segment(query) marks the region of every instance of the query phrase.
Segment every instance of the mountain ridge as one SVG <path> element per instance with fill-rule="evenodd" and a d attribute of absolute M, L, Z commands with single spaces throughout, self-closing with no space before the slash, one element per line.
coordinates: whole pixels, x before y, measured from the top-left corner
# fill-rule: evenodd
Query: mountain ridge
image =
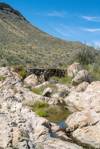
<path fill-rule="evenodd" d="M 52 68 L 57 67 L 63 67 L 67 65 L 78 51 L 86 46 L 86 45 L 79 42 L 74 42 L 62 40 L 58 38 L 56 38 L 42 31 L 36 27 L 31 24 L 20 12 L 14 9 L 9 5 L 5 3 L 0 3 L 0 66 L 11 65 L 30 65 L 34 67 L 43 67 L 41 68 L 47 67 Z M 93 51 L 95 49 L 91 47 L 90 47 Z"/>

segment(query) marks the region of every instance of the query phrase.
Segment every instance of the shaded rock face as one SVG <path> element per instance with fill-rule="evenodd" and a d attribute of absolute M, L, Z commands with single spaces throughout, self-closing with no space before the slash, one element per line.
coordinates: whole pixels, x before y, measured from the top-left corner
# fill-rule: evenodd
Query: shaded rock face
<path fill-rule="evenodd" d="M 35 74 L 38 78 L 42 76 L 44 76 L 44 80 L 46 81 L 50 79 L 50 77 L 56 76 L 57 77 L 64 77 L 65 75 L 65 70 L 61 69 L 38 69 L 30 68 L 27 70 L 29 74 Z"/>
<path fill-rule="evenodd" d="M 28 88 L 24 88 L 22 83 L 17 73 L 13 72 L 11 69 L 6 67 L 7 68 L 0 68 L 0 76 L 2 76 L 6 78 L 0 81 L 0 148 L 9 149 L 14 149 L 12 148 L 21 149 L 40 149 L 38 148 L 50 149 L 54 148 L 55 149 L 82 149 L 80 146 L 75 144 L 68 141 L 69 139 L 66 134 L 61 131 L 61 129 L 59 133 L 56 132 L 58 126 L 55 123 L 55 127 L 54 129 L 54 124 L 51 123 L 47 120 L 38 116 L 33 112 L 28 107 L 23 104 L 26 100 L 30 102 L 30 100 L 34 102 L 34 101 L 39 100 L 43 100 L 39 98 L 41 97 L 31 92 Z M 62 138 L 63 138 L 67 139 L 66 140 L 65 142 Z"/>
<path fill-rule="evenodd" d="M 51 88 L 46 88 L 43 92 L 43 96 L 50 97 L 51 97 L 52 92 L 53 92 Z"/>
<path fill-rule="evenodd" d="M 12 13 L 21 18 L 22 20 L 22 18 L 25 19 L 21 14 L 22 13 L 20 13 L 16 10 L 14 9 L 9 5 L 5 3 L 0 3 L 0 10 L 4 11 L 6 13 Z"/>

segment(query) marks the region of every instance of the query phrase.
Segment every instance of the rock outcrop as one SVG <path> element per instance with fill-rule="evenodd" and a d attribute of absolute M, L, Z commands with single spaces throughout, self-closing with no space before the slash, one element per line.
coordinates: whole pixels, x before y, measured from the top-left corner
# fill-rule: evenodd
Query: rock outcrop
<path fill-rule="evenodd" d="M 97 81 L 93 82 L 89 85 L 88 85 L 87 89 L 83 92 L 78 92 L 74 90 L 75 91 L 70 92 L 70 93 L 64 100 L 68 106 L 72 111 L 78 111 L 86 109 L 95 109 L 95 111 L 99 112 L 100 110 L 100 104 L 99 106 L 100 98 L 100 81 Z"/>
<path fill-rule="evenodd" d="M 49 82 L 45 82 L 34 87 L 37 89 L 44 86 L 46 87 L 44 91 L 43 95 L 38 95 L 28 88 L 25 84 L 26 83 L 24 79 L 23 83 L 18 74 L 8 67 L 2 67 L 0 70 L 0 148 L 9 149 L 14 149 L 12 148 L 21 149 L 53 149 L 81 149 L 86 148 L 95 149 L 93 148 L 100 149 L 100 81 L 96 81 L 91 83 L 84 82 L 76 86 L 68 86 L 60 84 L 54 84 L 50 86 Z M 65 104 L 68 109 L 72 112 L 69 116 L 65 121 L 66 127 L 63 127 L 51 122 L 44 118 L 40 117 L 34 112 L 30 108 L 36 101 L 44 101 L 50 104 Z M 29 84 L 36 82 L 29 77 Z M 44 97 L 49 93 L 50 96 Z"/>
<path fill-rule="evenodd" d="M 92 81 L 90 76 L 87 70 L 82 70 L 78 72 L 73 79 L 72 82 L 74 85 L 77 85 L 85 81 L 90 83 Z"/>
<path fill-rule="evenodd" d="M 28 76 L 24 81 L 24 83 L 27 84 L 25 85 L 29 87 L 33 87 L 37 85 L 38 85 L 39 81 L 38 83 L 38 77 L 34 74 L 32 74 Z"/>
<path fill-rule="evenodd" d="M 94 82 L 93 82 L 89 85 L 87 87 L 85 91 L 78 92 L 76 91 L 71 92 L 65 99 L 65 101 L 68 106 L 70 110 L 74 112 L 73 114 L 69 116 L 69 117 L 66 121 L 66 122 L 68 126 L 68 132 L 70 131 L 74 139 L 86 145 L 91 148 L 94 148 L 99 149 L 100 147 L 100 130 L 99 132 L 100 126 L 100 81 L 96 81 Z"/>
<path fill-rule="evenodd" d="M 73 76 L 74 78 L 76 74 L 81 70 L 82 70 L 82 66 L 78 63 L 74 62 L 76 63 L 74 63 L 67 68 L 67 74 L 68 76 L 73 78 Z"/>
<path fill-rule="evenodd" d="M 66 140 L 65 142 L 62 138 L 62 137 L 66 136 L 67 139 L 67 135 L 62 132 L 60 133 L 58 137 L 57 138 L 57 133 L 54 128 L 54 125 L 47 120 L 38 116 L 33 112 L 32 112 L 30 108 L 23 104 L 26 99 L 30 104 L 30 100 L 33 102 L 37 100 L 43 100 L 39 98 L 41 97 L 37 95 L 32 92 L 27 88 L 23 87 L 23 84 L 20 79 L 17 73 L 13 72 L 11 69 L 6 67 L 7 68 L 0 68 L 0 74 L 1 78 L 3 78 L 0 82 L 0 148 L 9 149 L 14 149 L 12 148 L 21 149 L 41 149 L 39 148 L 48 149 L 53 149 L 51 148 L 58 149 L 62 149 L 60 148 L 67 149 L 83 149 L 80 146 L 70 142 Z M 55 126 L 57 126 L 56 123 Z"/>
<path fill-rule="evenodd" d="M 84 82 L 81 83 L 76 87 L 76 91 L 80 92 L 85 91 L 89 84 L 90 83 L 84 81 Z"/>

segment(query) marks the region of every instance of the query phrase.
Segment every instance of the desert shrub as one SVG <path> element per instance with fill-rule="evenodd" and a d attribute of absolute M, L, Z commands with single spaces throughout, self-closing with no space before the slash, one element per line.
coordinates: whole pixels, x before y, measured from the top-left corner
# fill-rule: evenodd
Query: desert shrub
<path fill-rule="evenodd" d="M 92 79 L 96 81 L 96 80 L 100 80 L 100 66 L 99 65 L 94 63 L 95 64 L 89 64 L 84 66 L 85 68 L 85 70 L 86 68 L 91 75 L 92 77 Z"/>
<path fill-rule="evenodd" d="M 24 69 L 20 71 L 19 70 L 19 75 L 23 78 L 21 79 L 25 79 L 27 75 L 27 73 Z"/>
<path fill-rule="evenodd" d="M 25 79 L 27 75 L 27 71 L 26 71 L 25 67 L 21 66 L 14 66 L 14 71 L 17 72 L 22 79 Z"/>
<path fill-rule="evenodd" d="M 4 81 L 6 78 L 7 77 L 1 76 L 0 77 L 0 81 Z"/>
<path fill-rule="evenodd" d="M 95 55 L 94 51 L 87 47 L 84 47 L 84 48 L 80 50 L 77 54 L 76 59 L 80 64 L 85 65 L 91 64 L 95 62 Z"/>

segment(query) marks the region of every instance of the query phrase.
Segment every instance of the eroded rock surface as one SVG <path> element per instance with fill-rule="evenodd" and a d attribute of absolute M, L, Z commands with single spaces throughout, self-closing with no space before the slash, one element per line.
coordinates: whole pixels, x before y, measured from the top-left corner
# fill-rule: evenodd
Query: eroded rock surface
<path fill-rule="evenodd" d="M 90 84 L 86 82 L 81 83 L 77 86 L 69 86 L 60 84 L 56 84 L 50 87 L 49 88 L 49 92 L 52 89 L 53 92 L 50 97 L 46 97 L 42 95 L 38 95 L 24 85 L 18 74 L 11 69 L 7 67 L 2 67 L 0 70 L 0 79 L 1 77 L 0 84 L 0 148 L 9 149 L 14 149 L 12 148 L 21 149 L 42 149 L 40 148 L 47 149 L 84 149 L 82 148 L 99 149 L 100 147 L 100 81 L 95 81 Z M 65 123 L 67 127 L 63 128 L 56 124 L 50 122 L 44 118 L 38 116 L 33 112 L 29 106 L 34 104 L 37 101 L 45 101 L 51 104 L 64 104 L 73 113 L 66 119 Z M 35 86 L 38 88 L 44 85 L 48 86 L 49 82 L 44 82 L 43 84 Z"/>
<path fill-rule="evenodd" d="M 85 81 L 85 82 L 89 82 L 89 84 L 92 80 L 91 77 L 88 72 L 87 70 L 80 70 L 75 76 L 72 81 L 73 84 L 77 85 Z"/>
<path fill-rule="evenodd" d="M 44 100 L 40 96 L 35 94 L 32 92 L 27 88 L 23 87 L 23 84 L 20 79 L 17 73 L 13 72 L 11 69 L 6 67 L 7 68 L 0 68 L 0 76 L 6 77 L 0 81 L 0 148 L 9 149 L 14 149 L 12 148 L 21 149 L 41 149 L 39 148 L 48 149 L 70 149 L 82 149 L 82 147 L 74 143 L 70 143 L 70 142 L 66 140 L 65 142 L 62 138 L 67 138 L 66 134 L 61 131 L 60 132 L 58 136 L 57 133 L 54 128 L 53 124 L 52 124 L 47 120 L 38 116 L 33 112 L 25 104 L 26 101 L 30 103 L 30 102 L 34 102 L 37 100 Z M 51 136 L 54 135 L 53 137 Z"/>
<path fill-rule="evenodd" d="M 95 81 L 97 82 L 93 82 L 89 85 L 88 86 L 84 92 L 82 91 L 83 92 L 72 91 L 69 95 L 69 96 L 65 98 L 65 101 L 68 106 L 70 110 L 74 112 L 72 115 L 70 115 L 66 121 L 68 127 L 67 131 L 70 131 L 74 139 L 82 143 L 88 145 L 86 146 L 91 147 L 99 149 L 100 147 L 100 128 L 100 81 Z"/>
<path fill-rule="evenodd" d="M 38 77 L 34 74 L 32 74 L 28 76 L 24 81 L 24 83 L 27 85 L 25 86 L 33 87 L 37 85 L 38 85 Z"/>
<path fill-rule="evenodd" d="M 76 74 L 81 70 L 82 70 L 82 66 L 78 63 L 74 62 L 76 63 L 74 63 L 67 68 L 67 75 L 70 77 L 75 77 Z"/>

